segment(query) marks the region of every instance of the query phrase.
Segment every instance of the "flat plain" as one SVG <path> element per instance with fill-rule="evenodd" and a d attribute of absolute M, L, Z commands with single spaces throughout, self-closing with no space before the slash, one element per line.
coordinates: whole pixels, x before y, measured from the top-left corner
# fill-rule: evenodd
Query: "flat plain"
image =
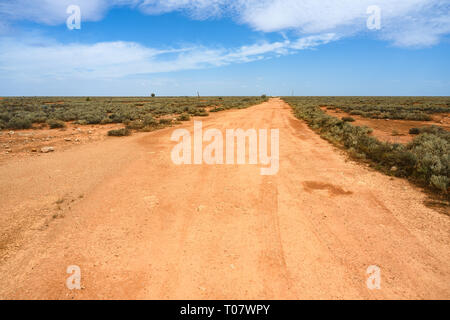
<path fill-rule="evenodd" d="M 0 299 L 250 299 L 450 299 L 450 222 L 446 192 L 428 184 L 424 186 L 397 174 L 402 168 L 388 172 L 376 167 L 375 160 L 358 158 L 344 145 L 348 136 L 329 126 L 333 135 L 317 124 L 326 112 L 341 112 L 332 123 L 345 132 L 348 128 L 340 121 L 343 116 L 373 119 L 369 114 L 355 115 L 338 100 L 331 98 L 283 98 L 216 98 L 189 98 L 170 106 L 163 99 L 123 98 L 126 109 L 116 99 L 99 98 L 77 99 L 78 109 L 60 97 L 48 102 L 52 109 L 39 121 L 32 120 L 30 129 L 8 128 L 9 118 L 0 137 L 7 146 L 0 159 Z M 280 132 L 280 170 L 276 176 L 261 176 L 258 165 L 212 165 L 176 166 L 169 157 L 174 144 L 170 139 L 173 129 L 183 128 L 192 133 L 194 119 L 202 121 L 204 128 L 216 128 L 223 131 L 229 128 L 278 128 Z M 431 116 L 427 123 L 441 125 L 443 129 L 415 134 L 409 139 L 447 139 L 448 98 L 431 103 L 440 106 L 440 110 L 422 109 L 411 113 Z M 67 268 L 76 264 L 82 269 L 82 290 L 67 290 Z M 366 284 L 368 267 L 373 265 L 381 268 L 381 290 L 369 290 Z M 15 119 L 46 109 L 41 101 L 24 113 L 18 102 L 13 112 Z M 106 132 L 126 127 L 132 132 L 132 136 L 110 137 Z M 101 105 L 94 114 L 97 120 L 90 121 L 89 106 L 96 103 Z M 49 117 L 64 124 L 61 128 L 50 129 Z M 68 119 L 54 116 L 75 110 L 82 110 Z M 405 141 L 402 147 L 395 147 L 394 151 L 410 152 Z M 412 127 L 423 128 L 422 118 L 414 120 Z M 54 152 L 40 152 L 43 147 L 54 147 Z M 368 130 L 367 135 L 376 139 L 376 131 Z M 137 114 L 119 119 L 126 111 Z M 2 108 L 11 101 L 3 98 Z M 392 113 L 382 121 L 392 120 Z"/>

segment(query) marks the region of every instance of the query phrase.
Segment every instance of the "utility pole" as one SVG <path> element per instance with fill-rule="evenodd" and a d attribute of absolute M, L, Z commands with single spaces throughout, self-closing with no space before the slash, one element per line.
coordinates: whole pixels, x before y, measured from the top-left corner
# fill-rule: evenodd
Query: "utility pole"
<path fill-rule="evenodd" d="M 198 99 L 200 99 L 200 95 L 198 91 L 197 90 Z"/>

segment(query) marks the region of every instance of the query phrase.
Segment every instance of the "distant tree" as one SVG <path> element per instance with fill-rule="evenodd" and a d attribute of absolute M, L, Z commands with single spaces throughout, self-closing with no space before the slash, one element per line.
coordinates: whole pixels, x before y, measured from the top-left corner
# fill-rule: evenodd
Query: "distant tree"
<path fill-rule="evenodd" d="M 151 97 L 155 97 L 156 95 L 157 94 L 153 93 L 152 92 Z"/>
<path fill-rule="evenodd" d="M 262 99 L 266 99 L 267 97 L 266 93 L 265 95 L 264 93 L 261 97 Z"/>

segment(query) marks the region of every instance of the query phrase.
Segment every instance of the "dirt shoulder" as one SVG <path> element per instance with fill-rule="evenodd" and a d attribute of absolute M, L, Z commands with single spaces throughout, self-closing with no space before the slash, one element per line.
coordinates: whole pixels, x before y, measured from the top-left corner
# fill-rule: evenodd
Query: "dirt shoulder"
<path fill-rule="evenodd" d="M 25 157 L 41 157 L 41 149 L 50 147 L 57 152 L 67 150 L 77 146 L 93 142 L 103 141 L 107 139 L 107 131 L 125 127 L 121 124 L 95 125 L 82 126 L 66 123 L 67 128 L 59 129 L 49 129 L 9 130 L 0 131 L 0 162 L 8 161 L 13 159 L 17 161 Z"/>
<path fill-rule="evenodd" d="M 450 217 L 423 205 L 427 195 L 404 180 L 391 178 L 348 160 L 347 156 L 315 134 L 307 125 L 294 117 L 289 106 L 279 99 L 272 99 L 267 103 L 241 110 L 231 110 L 202 118 L 204 128 L 229 129 L 280 129 L 280 172 L 274 176 L 260 176 L 260 166 L 248 165 L 233 166 L 219 165 L 175 166 L 171 160 L 171 151 L 176 143 L 170 141 L 173 128 L 116 139 L 107 139 L 40 156 L 0 162 L 0 228 L 2 232 L 0 246 L 0 298 L 5 299 L 254 299 L 374 299 L 395 298 L 450 299 Z M 72 292 L 66 288 L 67 268 L 70 264 L 80 266 L 82 273 L 82 290 Z M 381 290 L 368 290 L 366 269 L 372 265 L 381 267 Z M 193 132 L 192 121 L 180 126 Z"/>

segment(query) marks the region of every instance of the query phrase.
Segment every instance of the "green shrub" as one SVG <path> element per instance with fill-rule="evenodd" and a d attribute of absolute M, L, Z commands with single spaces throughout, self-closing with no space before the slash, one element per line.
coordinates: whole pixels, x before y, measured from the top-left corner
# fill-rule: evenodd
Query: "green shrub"
<path fill-rule="evenodd" d="M 212 109 L 211 108 L 210 112 L 218 112 L 223 111 L 226 109 L 222 107 L 217 107 Z"/>
<path fill-rule="evenodd" d="M 420 134 L 420 129 L 418 128 L 412 128 L 409 130 L 409 134 L 413 135 L 417 135 Z"/>
<path fill-rule="evenodd" d="M 146 126 L 144 122 L 145 121 L 139 120 L 134 120 L 136 121 L 132 121 L 128 122 L 126 128 L 130 130 L 138 130 L 142 129 Z"/>
<path fill-rule="evenodd" d="M 147 115 L 143 117 L 143 122 L 145 126 L 156 126 L 158 125 L 158 121 L 156 121 L 152 115 Z"/>
<path fill-rule="evenodd" d="M 102 119 L 100 123 L 103 125 L 105 124 L 109 124 L 113 123 L 113 120 L 109 117 L 105 117 L 107 118 Z"/>
<path fill-rule="evenodd" d="M 92 112 L 85 115 L 83 121 L 84 119 L 87 123 L 88 124 L 100 124 L 103 119 L 103 115 L 100 113 L 96 113 Z"/>
<path fill-rule="evenodd" d="M 355 122 L 355 119 L 351 117 L 344 117 L 343 116 L 342 121 L 347 122 Z"/>
<path fill-rule="evenodd" d="M 50 128 L 50 129 L 65 128 L 66 126 L 66 124 L 59 120 L 51 119 L 47 121 L 47 123 Z"/>
<path fill-rule="evenodd" d="M 442 192 L 447 193 L 448 189 L 450 185 L 450 179 L 446 176 L 437 176 L 433 175 L 430 179 L 432 186 L 433 186 L 437 189 L 441 190 Z"/>
<path fill-rule="evenodd" d="M 112 136 L 116 137 L 127 136 L 131 135 L 131 131 L 130 130 L 126 128 L 121 128 L 123 129 L 112 130 L 108 131 L 108 136 Z"/>
<path fill-rule="evenodd" d="M 186 113 L 184 113 L 180 115 L 177 119 L 179 121 L 189 121 L 190 119 L 190 115 Z"/>
<path fill-rule="evenodd" d="M 172 119 L 160 119 L 159 122 L 160 125 L 171 125 L 172 123 Z"/>
<path fill-rule="evenodd" d="M 7 128 L 10 129 L 20 130 L 25 129 L 29 129 L 32 127 L 32 123 L 29 119 L 25 118 L 15 117 L 11 119 L 10 119 L 7 125 Z"/>
<path fill-rule="evenodd" d="M 424 127 L 419 128 L 420 133 L 428 133 L 437 135 L 441 134 L 445 134 L 446 132 L 444 128 L 434 125 L 430 126 Z"/>
<path fill-rule="evenodd" d="M 194 114 L 192 115 L 196 116 L 205 117 L 209 116 L 209 113 L 204 109 L 203 108 L 195 110 Z"/>
<path fill-rule="evenodd" d="M 429 182 L 432 176 L 450 176 L 450 133 L 445 135 L 440 136 L 433 134 L 425 133 L 420 135 L 409 144 L 409 149 L 417 156 L 416 175 L 422 179 Z"/>

